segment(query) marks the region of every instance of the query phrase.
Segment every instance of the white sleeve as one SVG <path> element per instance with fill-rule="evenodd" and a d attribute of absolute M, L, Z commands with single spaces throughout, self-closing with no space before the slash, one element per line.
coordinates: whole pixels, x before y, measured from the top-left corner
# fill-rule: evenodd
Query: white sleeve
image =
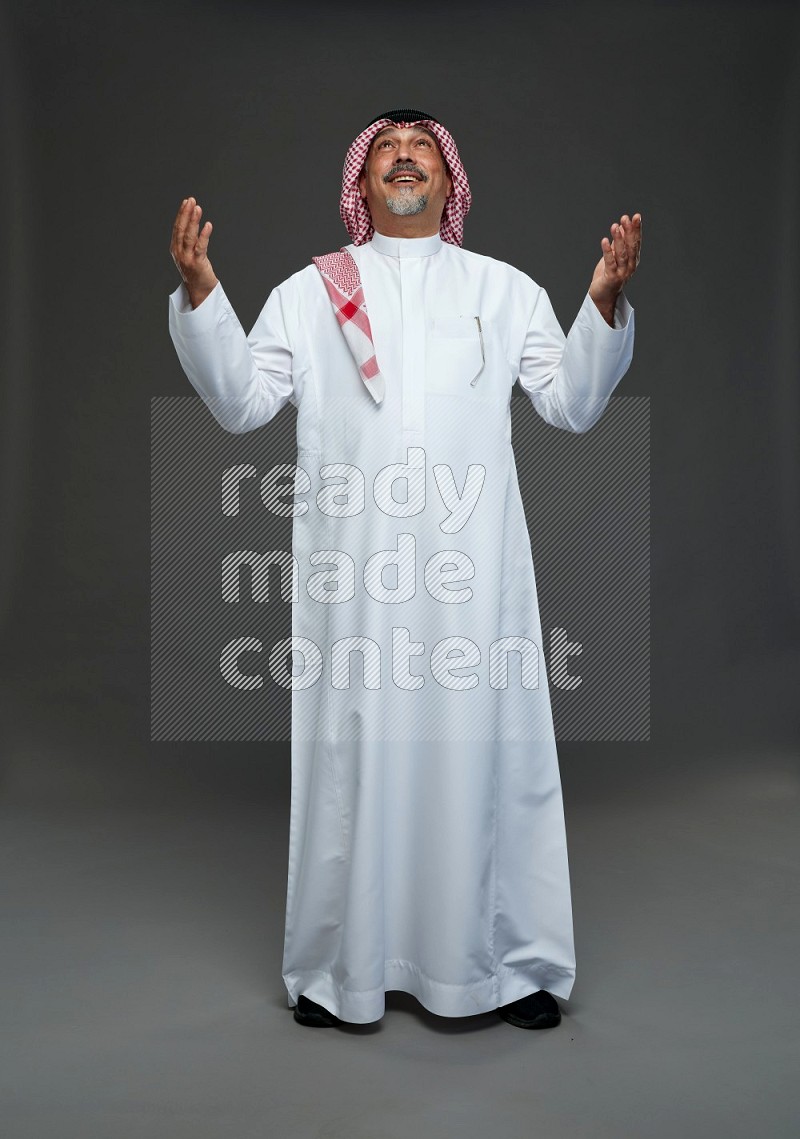
<path fill-rule="evenodd" d="M 222 427 L 233 433 L 245 433 L 268 423 L 293 395 L 292 368 L 292 351 L 286 326 L 281 285 L 271 292 L 248 337 L 244 331 L 219 281 L 197 309 L 193 309 L 183 282 L 169 297 L 169 331 L 184 372 Z"/>
<path fill-rule="evenodd" d="M 628 369 L 632 358 L 634 335 L 634 310 L 622 292 L 617 299 L 613 329 L 603 318 L 588 293 L 567 336 L 563 334 L 546 291 L 539 289 L 527 331 L 520 364 L 519 383 L 542 418 L 551 425 L 575 432 L 586 432 L 599 420 L 615 388 Z"/>

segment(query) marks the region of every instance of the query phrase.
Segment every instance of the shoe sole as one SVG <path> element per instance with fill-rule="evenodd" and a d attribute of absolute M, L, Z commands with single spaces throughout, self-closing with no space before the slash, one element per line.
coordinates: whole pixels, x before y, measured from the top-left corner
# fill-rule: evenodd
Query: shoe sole
<path fill-rule="evenodd" d="M 514 1015 L 513 1013 L 508 1013 L 498 1012 L 502 1019 L 514 1026 L 526 1029 L 544 1029 L 556 1027 L 561 1023 L 561 1013 L 556 1017 L 552 1015 L 543 1014 L 532 1021 L 523 1019 Z"/>
<path fill-rule="evenodd" d="M 296 1006 L 294 1009 L 294 1018 L 296 1022 L 304 1026 L 315 1027 L 333 1027 L 341 1024 L 340 1019 L 331 1014 L 326 1017 L 320 1014 L 314 1013 L 300 1013 Z"/>

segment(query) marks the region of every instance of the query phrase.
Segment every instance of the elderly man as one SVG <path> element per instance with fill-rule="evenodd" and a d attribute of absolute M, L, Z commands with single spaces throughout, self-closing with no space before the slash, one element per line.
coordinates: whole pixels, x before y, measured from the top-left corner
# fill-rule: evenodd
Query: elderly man
<path fill-rule="evenodd" d="M 519 269 L 460 247 L 471 192 L 454 141 L 443 125 L 424 111 L 402 109 L 381 114 L 359 134 L 346 153 L 340 210 L 352 243 L 313 262 L 272 290 L 249 336 L 245 334 L 207 257 L 212 226 L 193 197 L 183 201 L 174 224 L 171 253 L 183 281 L 170 298 L 170 333 L 188 378 L 226 431 L 246 432 L 268 423 L 288 401 L 298 412 L 293 537 L 294 567 L 336 566 L 312 572 L 294 598 L 291 639 L 273 650 L 275 680 L 292 689 L 292 793 L 283 977 L 296 1021 L 311 1026 L 372 1022 L 384 1015 L 386 990 L 410 992 L 435 1015 L 458 1017 L 494 1010 L 515 1027 L 557 1026 L 575 977 L 571 902 L 562 798 L 532 558 L 511 444 L 510 397 L 517 380 L 539 414 L 553 426 L 581 433 L 596 423 L 632 359 L 634 312 L 621 291 L 640 261 L 641 215 L 613 223 L 579 313 L 565 338 L 545 291 Z"/>

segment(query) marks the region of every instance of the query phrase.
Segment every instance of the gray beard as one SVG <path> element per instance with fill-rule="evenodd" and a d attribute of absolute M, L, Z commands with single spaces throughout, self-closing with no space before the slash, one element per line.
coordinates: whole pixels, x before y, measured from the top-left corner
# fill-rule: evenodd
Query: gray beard
<path fill-rule="evenodd" d="M 402 193 L 395 197 L 387 197 L 386 204 L 389 211 L 397 216 L 412 216 L 424 211 L 428 204 L 429 197 L 425 194 Z"/>

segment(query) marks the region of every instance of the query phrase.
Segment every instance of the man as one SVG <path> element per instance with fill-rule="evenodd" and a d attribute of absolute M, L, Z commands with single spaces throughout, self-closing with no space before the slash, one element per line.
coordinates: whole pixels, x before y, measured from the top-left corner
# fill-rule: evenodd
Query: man
<path fill-rule="evenodd" d="M 170 297 L 170 332 L 187 376 L 227 431 L 246 432 L 269 422 L 287 401 L 298 411 L 293 553 L 300 574 L 320 565 L 338 569 L 311 571 L 292 608 L 292 640 L 272 651 L 276 668 L 291 647 L 292 793 L 283 976 L 296 1021 L 311 1026 L 371 1022 L 383 1016 L 386 990 L 406 990 L 436 1015 L 461 1016 L 495 1010 L 521 1028 L 555 1027 L 574 983 L 575 965 L 564 817 L 532 558 L 511 445 L 510 396 L 516 379 L 546 422 L 579 433 L 596 423 L 632 358 L 633 310 L 621 291 L 640 260 L 641 215 L 624 216 L 611 229 L 578 316 L 565 339 L 544 289 L 510 265 L 461 249 L 462 227 L 472 196 L 454 141 L 442 124 L 422 111 L 403 109 L 378 116 L 357 136 L 346 156 L 340 210 L 353 244 L 321 258 L 274 289 L 247 338 L 207 258 L 212 227 L 192 197 L 181 203 L 170 250 L 183 282 Z"/>

